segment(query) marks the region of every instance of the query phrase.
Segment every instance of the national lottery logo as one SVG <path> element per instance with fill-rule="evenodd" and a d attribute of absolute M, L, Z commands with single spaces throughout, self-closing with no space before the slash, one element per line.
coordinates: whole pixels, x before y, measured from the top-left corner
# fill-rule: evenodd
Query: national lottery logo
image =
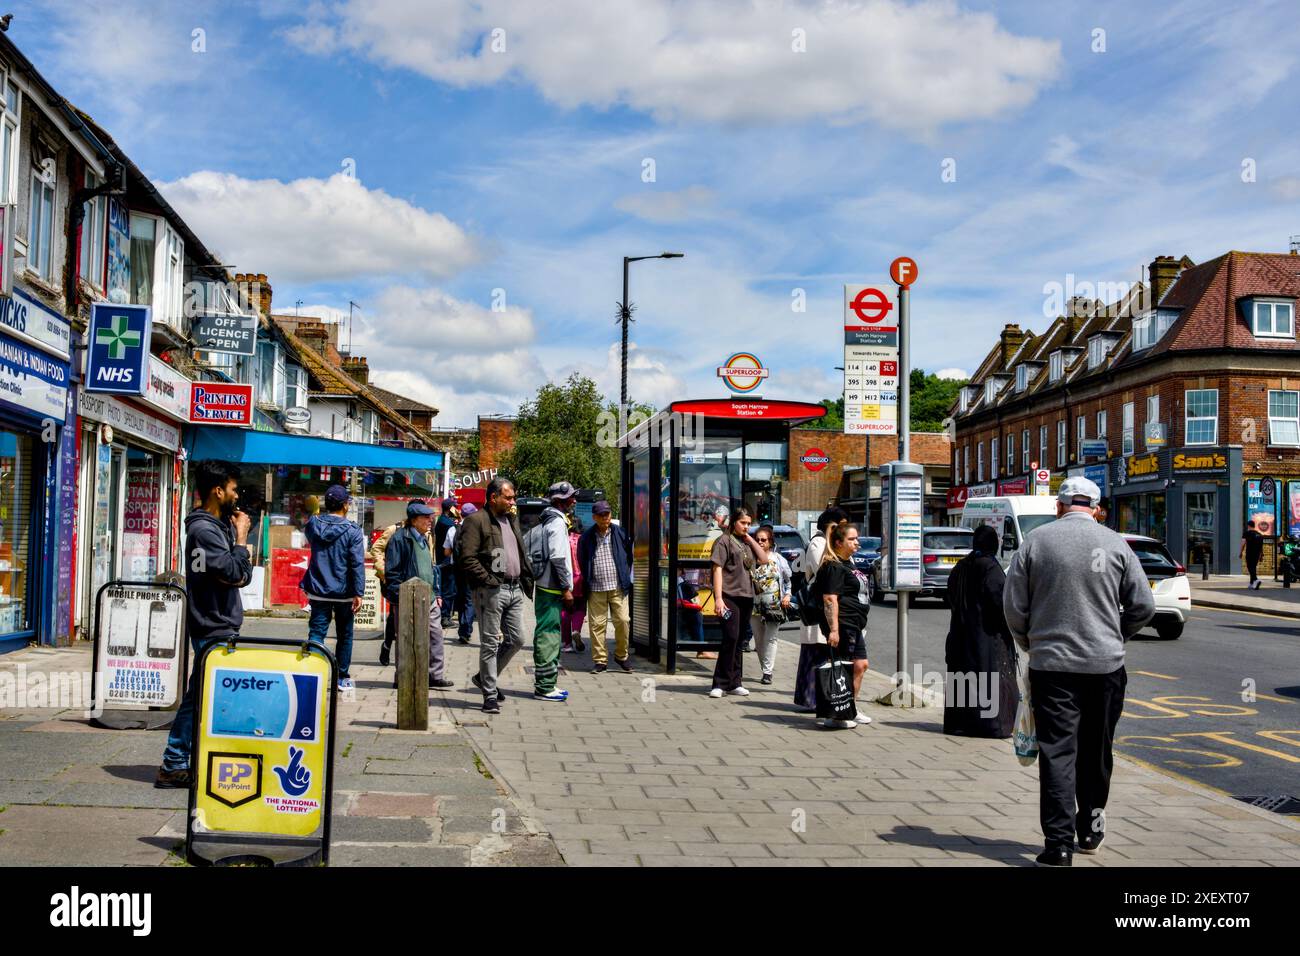
<path fill-rule="evenodd" d="M 310 787 L 311 772 L 301 764 L 304 751 L 300 748 L 289 746 L 290 759 L 285 767 L 272 766 L 273 770 L 279 778 L 282 788 L 287 795 L 295 797 L 302 796 Z"/>

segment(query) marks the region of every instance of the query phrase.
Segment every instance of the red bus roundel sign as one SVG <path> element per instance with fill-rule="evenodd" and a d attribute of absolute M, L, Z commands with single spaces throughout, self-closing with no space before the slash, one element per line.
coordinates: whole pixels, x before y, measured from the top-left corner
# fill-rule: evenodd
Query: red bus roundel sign
<path fill-rule="evenodd" d="M 830 460 L 819 448 L 810 448 L 804 454 L 800 456 L 800 462 L 809 470 L 815 472 L 822 470 L 829 464 Z"/>

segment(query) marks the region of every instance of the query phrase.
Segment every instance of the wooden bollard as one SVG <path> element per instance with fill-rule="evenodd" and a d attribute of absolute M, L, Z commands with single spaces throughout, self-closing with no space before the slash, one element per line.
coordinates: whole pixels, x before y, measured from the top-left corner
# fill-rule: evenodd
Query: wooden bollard
<path fill-rule="evenodd" d="M 428 730 L 429 663 L 429 621 L 431 602 L 431 586 L 419 578 L 410 578 L 399 586 L 397 633 L 397 727 L 402 730 Z"/>

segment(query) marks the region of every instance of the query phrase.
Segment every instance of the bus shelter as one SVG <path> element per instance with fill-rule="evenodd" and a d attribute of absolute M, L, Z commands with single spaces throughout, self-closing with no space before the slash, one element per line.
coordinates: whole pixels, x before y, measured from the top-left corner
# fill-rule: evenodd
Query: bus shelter
<path fill-rule="evenodd" d="M 633 589 L 631 607 L 631 638 L 639 654 L 675 673 L 678 653 L 718 648 L 722 634 L 711 592 L 711 551 L 733 509 L 744 503 L 755 516 L 755 525 L 781 523 L 783 486 L 789 477 L 789 432 L 792 427 L 824 416 L 827 410 L 820 404 L 786 401 L 716 399 L 680 401 L 631 429 L 623 436 L 621 519 L 633 543 Z"/>

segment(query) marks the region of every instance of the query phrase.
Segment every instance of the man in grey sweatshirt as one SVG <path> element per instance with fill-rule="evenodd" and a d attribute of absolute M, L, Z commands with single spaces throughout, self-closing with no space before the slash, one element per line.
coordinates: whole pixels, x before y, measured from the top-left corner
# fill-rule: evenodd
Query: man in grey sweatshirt
<path fill-rule="evenodd" d="M 1036 860 L 1041 865 L 1070 866 L 1076 837 L 1082 853 L 1096 853 L 1104 838 L 1104 815 L 1113 763 L 1112 744 L 1126 689 L 1125 642 L 1151 620 L 1155 611 L 1151 588 L 1136 555 L 1123 538 L 1094 520 L 1101 493 L 1094 482 L 1081 477 L 1065 479 L 1058 494 L 1057 520 L 1028 534 L 1011 562 L 1004 591 L 1004 613 L 1013 638 L 1029 656 L 1029 689 L 1039 745 L 1040 815 L 1046 850 Z"/>

